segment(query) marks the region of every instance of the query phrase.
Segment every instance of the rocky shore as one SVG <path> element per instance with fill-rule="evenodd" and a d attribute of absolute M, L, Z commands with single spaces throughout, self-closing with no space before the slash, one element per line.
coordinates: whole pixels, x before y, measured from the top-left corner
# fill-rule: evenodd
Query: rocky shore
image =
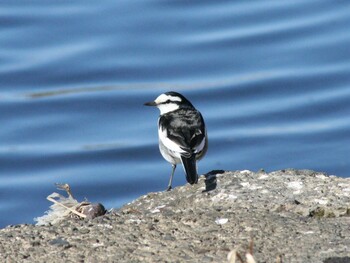
<path fill-rule="evenodd" d="M 0 262 L 227 262 L 227 255 L 234 248 L 244 257 L 250 242 L 253 240 L 254 246 L 253 256 L 257 262 L 321 262 L 325 263 L 350 262 L 350 178 L 341 178 L 307 170 L 284 170 L 269 173 L 245 171 L 226 172 L 220 171 L 213 171 L 201 177 L 198 184 L 193 186 L 189 185 L 178 187 L 169 192 L 158 192 L 145 195 L 119 209 L 92 220 L 67 220 L 56 225 L 45 226 L 25 225 L 10 226 L 0 230 Z"/>

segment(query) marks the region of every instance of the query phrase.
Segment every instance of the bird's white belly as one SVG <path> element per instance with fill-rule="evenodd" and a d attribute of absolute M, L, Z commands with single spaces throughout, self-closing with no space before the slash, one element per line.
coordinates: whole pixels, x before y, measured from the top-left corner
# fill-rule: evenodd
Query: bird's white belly
<path fill-rule="evenodd" d="M 169 150 L 162 142 L 163 141 L 159 140 L 159 148 L 162 155 L 164 159 L 168 161 L 169 163 L 173 164 L 177 164 L 181 162 L 180 155 L 180 153 L 173 151 Z"/>

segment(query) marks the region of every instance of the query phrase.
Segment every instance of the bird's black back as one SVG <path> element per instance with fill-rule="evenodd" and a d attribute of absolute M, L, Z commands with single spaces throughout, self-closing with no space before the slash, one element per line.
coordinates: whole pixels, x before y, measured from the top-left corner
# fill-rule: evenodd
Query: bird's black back
<path fill-rule="evenodd" d="M 161 126 L 162 130 L 166 129 L 168 138 L 176 143 L 191 156 L 196 146 L 198 146 L 202 141 L 205 135 L 205 127 L 203 118 L 199 111 L 192 107 L 183 107 L 175 111 L 162 115 L 159 120 L 159 125 Z"/>

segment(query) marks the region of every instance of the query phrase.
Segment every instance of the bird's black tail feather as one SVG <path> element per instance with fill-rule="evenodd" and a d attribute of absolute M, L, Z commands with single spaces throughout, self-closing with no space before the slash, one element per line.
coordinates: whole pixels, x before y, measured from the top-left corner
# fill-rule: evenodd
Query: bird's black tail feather
<path fill-rule="evenodd" d="M 198 182 L 198 176 L 197 171 L 195 154 L 194 153 L 191 157 L 187 158 L 183 156 L 181 156 L 181 160 L 183 165 L 184 170 L 185 170 L 187 182 L 191 184 L 194 184 Z"/>

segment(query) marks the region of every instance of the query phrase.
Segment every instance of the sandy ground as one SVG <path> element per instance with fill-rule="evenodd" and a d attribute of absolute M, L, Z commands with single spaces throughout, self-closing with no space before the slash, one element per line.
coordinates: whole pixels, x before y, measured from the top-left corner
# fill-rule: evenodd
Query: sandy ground
<path fill-rule="evenodd" d="M 67 220 L 56 225 L 44 226 L 24 225 L 10 226 L 0 230 L 0 262 L 227 262 L 227 255 L 234 248 L 244 257 L 250 242 L 254 242 L 254 257 L 257 262 L 276 262 L 279 258 L 284 262 L 320 262 L 329 263 L 350 262 L 350 178 L 341 178 L 307 170 L 283 170 L 270 173 L 243 171 L 228 172 L 214 171 L 201 177 L 198 184 L 193 186 L 189 185 L 178 187 L 169 192 L 150 193 L 119 209 L 92 220 Z"/>

